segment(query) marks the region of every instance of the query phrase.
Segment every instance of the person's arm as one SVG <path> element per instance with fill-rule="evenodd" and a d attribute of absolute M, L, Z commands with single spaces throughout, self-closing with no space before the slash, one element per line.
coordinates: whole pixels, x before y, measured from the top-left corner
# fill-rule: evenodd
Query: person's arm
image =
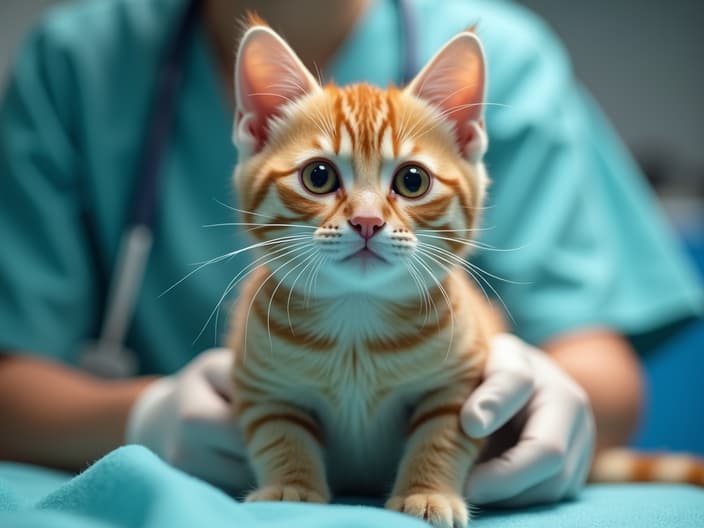
<path fill-rule="evenodd" d="M 235 417 L 231 410 L 231 350 L 220 348 L 203 352 L 177 372 L 167 377 L 146 377 L 115 381 L 100 379 L 47 360 L 19 355 L 0 356 L 0 459 L 31 463 L 73 471 L 80 470 L 115 448 L 127 443 L 143 445 L 174 466 L 227 490 L 240 491 L 251 485 L 253 478 L 247 464 Z"/>
<path fill-rule="evenodd" d="M 75 471 L 123 442 L 125 419 L 130 407 L 146 380 L 111 382 L 100 380 L 62 366 L 73 360 L 77 348 L 97 330 L 103 288 L 100 260 L 95 253 L 95 233 L 90 226 L 90 201 L 84 172 L 89 157 L 79 139 L 85 136 L 79 125 L 79 100 L 84 91 L 78 85 L 77 50 L 59 17 L 45 17 L 25 38 L 9 72 L 7 84 L 0 99 L 0 234 L 4 256 L 0 261 L 0 454 L 0 458 L 43 464 Z"/>
<path fill-rule="evenodd" d="M 635 352 L 625 338 L 613 331 L 606 329 L 584 329 L 552 339 L 541 346 L 543 350 L 587 392 L 591 403 L 597 430 L 597 449 L 624 444 L 629 440 L 637 425 L 644 397 L 644 383 L 640 366 Z"/>
<path fill-rule="evenodd" d="M 102 380 L 47 360 L 23 355 L 0 356 L 0 459 L 32 463 L 74 471 L 82 469 L 95 460 L 123 443 L 128 414 L 138 396 L 153 378 L 139 378 L 117 381 Z"/>

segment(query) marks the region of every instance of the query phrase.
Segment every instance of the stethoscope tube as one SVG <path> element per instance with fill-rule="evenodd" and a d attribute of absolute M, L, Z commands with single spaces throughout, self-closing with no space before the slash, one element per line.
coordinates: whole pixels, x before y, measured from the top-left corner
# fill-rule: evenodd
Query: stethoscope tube
<path fill-rule="evenodd" d="M 395 0 L 397 7 L 398 18 L 400 26 L 400 33 L 402 40 L 403 66 L 401 76 L 403 85 L 408 84 L 415 76 L 419 70 L 419 66 L 417 62 L 419 59 L 417 51 L 417 43 L 416 24 L 414 24 L 412 8 L 409 4 L 409 0 Z"/>
<path fill-rule="evenodd" d="M 128 225 L 122 235 L 118 249 L 115 267 L 109 286 L 105 312 L 97 341 L 87 343 L 80 358 L 80 364 L 85 370 L 102 377 L 126 377 L 136 374 L 138 367 L 136 355 L 125 347 L 127 334 L 145 272 L 152 245 L 156 213 L 157 196 L 162 176 L 163 162 L 186 63 L 185 56 L 194 33 L 201 0 L 189 0 L 180 19 L 159 70 L 141 157 L 136 173 L 135 187 Z"/>

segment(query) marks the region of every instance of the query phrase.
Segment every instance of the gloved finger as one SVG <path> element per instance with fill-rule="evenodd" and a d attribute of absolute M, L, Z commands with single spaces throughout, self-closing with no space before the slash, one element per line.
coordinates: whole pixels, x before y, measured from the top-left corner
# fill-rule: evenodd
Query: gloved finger
<path fill-rule="evenodd" d="M 570 451 L 560 472 L 544 481 L 537 484 L 514 496 L 491 504 L 492 506 L 501 507 L 519 507 L 556 502 L 575 495 L 583 486 L 589 466 L 592 441 L 588 432 L 583 428 L 588 426 L 586 421 L 575 435 L 571 443 Z"/>
<path fill-rule="evenodd" d="M 511 335 L 503 334 L 492 338 L 491 351 L 485 369 L 485 379 L 470 396 L 463 406 L 461 413 L 461 422 L 464 432 L 473 438 L 482 438 L 495 432 L 516 414 L 527 402 L 533 393 L 534 387 L 533 368 L 526 354 L 523 353 L 526 346 L 523 342 Z"/>
<path fill-rule="evenodd" d="M 188 423 L 207 421 L 219 423 L 228 420 L 232 414 L 230 402 L 215 388 L 204 370 L 196 369 L 184 375 L 183 386 L 180 393 L 182 420 Z"/>
<path fill-rule="evenodd" d="M 182 430 L 183 442 L 194 445 L 202 445 L 205 447 L 238 456 L 244 456 L 246 450 L 238 424 L 233 414 L 230 411 L 227 416 L 220 420 L 215 421 L 211 420 L 195 420 L 184 425 Z"/>
<path fill-rule="evenodd" d="M 570 442 L 578 428 L 584 420 L 583 410 L 575 401 L 571 401 L 568 394 L 562 394 L 562 391 L 549 391 L 545 390 L 536 395 L 529 405 L 528 417 L 522 432 L 518 446 L 524 439 L 534 439 L 557 458 L 562 459 L 567 453 Z"/>
<path fill-rule="evenodd" d="M 588 418 L 583 425 L 584 429 L 582 436 L 585 440 L 585 444 L 581 451 L 579 458 L 566 491 L 566 497 L 573 498 L 579 493 L 586 483 L 594 456 L 595 438 L 595 428 L 593 418 L 590 411 L 587 410 L 590 414 Z"/>
<path fill-rule="evenodd" d="M 491 508 L 512 508 L 543 504 L 553 503 L 558 501 L 564 496 L 565 481 L 562 475 L 556 475 L 531 487 L 515 496 L 502 500 L 491 502 Z"/>
<path fill-rule="evenodd" d="M 514 447 L 497 457 L 476 466 L 470 474 L 465 486 L 465 494 L 471 502 L 481 504 L 500 502 L 516 495 L 536 484 L 550 478 L 560 471 L 562 460 L 546 448 L 540 440 L 530 438 L 522 440 Z"/>
<path fill-rule="evenodd" d="M 499 372 L 491 375 L 476 389 L 462 407 L 461 414 L 461 424 L 465 433 L 474 438 L 481 438 L 491 435 L 504 425 L 523 408 L 532 395 L 533 387 L 532 382 L 522 374 L 507 372 Z"/>
<path fill-rule="evenodd" d="M 528 408 L 528 419 L 517 444 L 498 457 L 478 465 L 467 480 L 467 489 L 470 500 L 484 503 L 501 501 L 514 496 L 560 472 L 564 464 L 570 439 L 579 422 L 576 418 L 577 413 L 556 394 L 544 393 L 535 396 Z"/>
<path fill-rule="evenodd" d="M 162 417 L 171 413 L 174 406 L 172 398 L 176 385 L 175 379 L 171 377 L 162 377 L 150 383 L 142 392 L 130 411 L 125 430 L 125 442 L 141 444 L 148 447 L 158 453 L 163 444 L 163 436 L 162 431 L 166 430 L 166 434 L 173 433 L 167 426 L 162 423 Z M 159 426 L 156 431 L 151 425 L 159 422 Z"/>
<path fill-rule="evenodd" d="M 578 458 L 573 454 L 585 449 L 589 450 L 593 441 L 593 432 L 585 433 L 583 427 L 592 428 L 591 415 L 584 416 L 589 411 L 588 407 L 580 406 L 576 399 L 570 399 L 569 395 L 551 391 L 543 391 L 535 397 L 528 406 L 528 418 L 517 444 L 500 456 L 478 466 L 468 481 L 469 492 L 476 502 L 495 503 L 508 500 L 543 482 L 560 475 L 572 458 Z M 581 442 L 589 443 L 584 446 Z"/>
<path fill-rule="evenodd" d="M 575 498 L 579 494 L 586 484 L 588 476 L 590 471 L 592 459 L 593 458 L 591 450 L 586 450 L 581 456 L 576 469 L 574 472 L 565 492 L 564 498 Z"/>
<path fill-rule="evenodd" d="M 204 368 L 204 373 L 206 378 L 216 391 L 230 400 L 232 400 L 233 394 L 232 371 L 233 354 L 231 350 L 224 348 L 210 349 L 206 354 L 207 356 Z"/>
<path fill-rule="evenodd" d="M 182 470 L 205 481 L 231 493 L 240 493 L 252 487 L 255 482 L 254 475 L 245 457 L 234 456 L 230 453 L 225 453 L 215 449 L 199 449 L 196 451 L 186 452 L 181 456 L 175 456 L 172 464 Z"/>

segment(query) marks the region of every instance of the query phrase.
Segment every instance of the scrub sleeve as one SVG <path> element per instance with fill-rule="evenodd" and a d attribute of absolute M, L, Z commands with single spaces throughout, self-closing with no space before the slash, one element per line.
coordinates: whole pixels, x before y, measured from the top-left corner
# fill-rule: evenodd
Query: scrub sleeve
<path fill-rule="evenodd" d="M 696 279 L 678 251 L 637 171 L 599 111 L 577 85 L 564 52 L 547 27 L 522 8 L 506 2 L 481 0 L 437 2 L 418 0 L 412 4 L 416 21 L 433 31 L 418 31 L 418 64 L 425 62 L 452 34 L 476 23 L 489 60 L 488 126 L 491 145 L 486 160 L 493 181 L 481 240 L 501 251 L 484 250 L 472 256 L 472 262 L 508 282 L 484 276 L 510 309 L 517 334 L 537 344 L 564 332 L 588 326 L 610 326 L 635 338 L 688 319 L 701 312 L 701 293 Z M 130 143 L 140 140 L 152 72 L 163 36 L 154 34 L 178 13 L 178 1 L 156 0 L 115 1 L 68 6 L 49 16 L 22 48 L 0 109 L 0 289 L 0 348 L 41 354 L 72 362 L 85 338 L 97 334 L 106 286 L 133 173 Z M 132 347 L 147 355 L 148 372 L 173 371 L 216 338 L 190 344 L 233 272 L 213 267 L 193 277 L 163 300 L 158 294 L 191 270 L 193 264 L 240 246 L 243 240 L 223 234 L 207 243 L 202 224 L 228 220 L 225 213 L 214 219 L 215 199 L 230 202 L 228 179 L 234 157 L 226 135 L 229 118 L 218 92 L 218 81 L 202 34 L 193 53 L 167 165 L 169 169 L 159 211 L 161 222 L 135 322 Z M 399 79 L 403 37 L 392 1 L 376 1 L 341 50 L 327 75 L 342 83 L 364 79 L 382 86 Z M 95 53 L 88 53 L 84 41 L 95 38 Z"/>
<path fill-rule="evenodd" d="M 77 88 L 66 75 L 65 60 L 58 49 L 47 42 L 41 31 L 36 31 L 25 43 L 18 55 L 0 109 L 0 349 L 35 353 L 70 362 L 77 351 L 76 344 L 92 333 L 97 323 L 97 310 L 95 262 L 88 244 L 89 228 L 84 221 L 84 206 L 79 175 L 81 170 L 75 139 L 68 130 L 67 123 L 74 109 L 72 92 Z"/>

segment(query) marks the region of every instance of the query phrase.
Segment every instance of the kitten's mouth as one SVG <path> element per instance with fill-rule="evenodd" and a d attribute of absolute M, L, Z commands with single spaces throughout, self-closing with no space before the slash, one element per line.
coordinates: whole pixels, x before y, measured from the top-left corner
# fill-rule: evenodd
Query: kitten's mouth
<path fill-rule="evenodd" d="M 388 263 L 388 261 L 377 253 L 366 246 L 342 259 L 342 262 L 345 262 L 353 260 L 358 260 L 363 263 L 371 261 L 378 261 Z"/>

